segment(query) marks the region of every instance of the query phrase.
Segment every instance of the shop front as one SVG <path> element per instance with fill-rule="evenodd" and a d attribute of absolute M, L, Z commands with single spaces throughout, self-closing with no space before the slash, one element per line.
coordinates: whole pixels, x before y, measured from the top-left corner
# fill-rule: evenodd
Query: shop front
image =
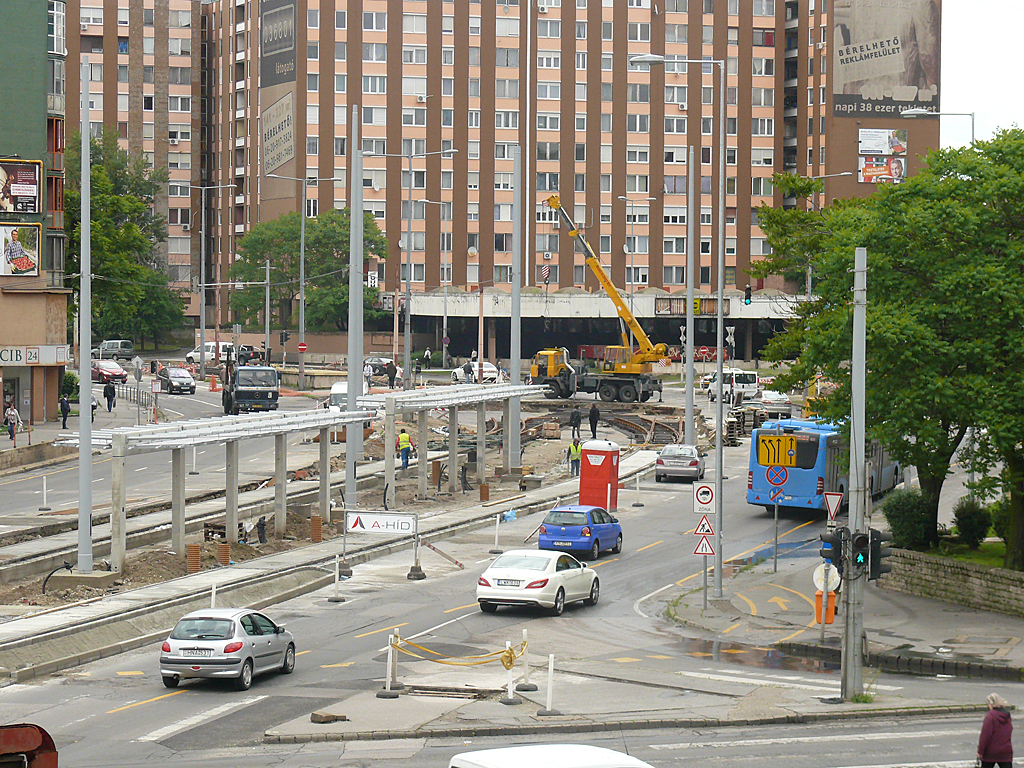
<path fill-rule="evenodd" d="M 43 345 L 39 346 L 0 346 L 0 377 L 2 381 L 3 409 L 14 403 L 23 420 L 34 423 L 56 420 L 59 415 L 58 401 L 60 396 L 60 387 L 69 353 L 69 345 Z"/>

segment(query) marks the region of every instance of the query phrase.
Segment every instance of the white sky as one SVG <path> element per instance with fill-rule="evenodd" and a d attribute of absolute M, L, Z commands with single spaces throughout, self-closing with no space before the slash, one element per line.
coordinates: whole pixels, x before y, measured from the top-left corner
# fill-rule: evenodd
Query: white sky
<path fill-rule="evenodd" d="M 942 0 L 942 67 L 940 87 L 940 111 L 945 112 L 975 112 L 977 139 L 989 139 L 998 128 L 1024 127 L 1024 90 L 1015 73 L 1019 71 L 1021 56 L 1021 31 L 1024 27 L 1024 0 Z M 960 146 L 970 142 L 970 117 L 940 116 L 942 146 Z"/>

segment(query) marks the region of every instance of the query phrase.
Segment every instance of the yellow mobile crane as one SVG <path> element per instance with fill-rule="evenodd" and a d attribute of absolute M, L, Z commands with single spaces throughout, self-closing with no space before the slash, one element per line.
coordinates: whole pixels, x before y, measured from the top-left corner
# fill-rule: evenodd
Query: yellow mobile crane
<path fill-rule="evenodd" d="M 667 345 L 660 343 L 654 346 L 603 268 L 598 257 L 568 213 L 561 205 L 557 194 L 547 198 L 547 205 L 558 213 L 570 236 L 580 245 L 589 266 L 615 306 L 620 320 L 622 346 L 608 346 L 599 371 L 594 373 L 577 372 L 570 362 L 568 351 L 564 348 L 543 349 L 534 356 L 531 371 L 532 381 L 548 385 L 548 398 L 566 398 L 578 391 L 597 393 L 603 401 L 645 402 L 656 392 L 660 393 L 662 389 L 660 380 L 652 374 L 652 365 L 667 356 Z M 640 351 L 635 354 L 629 343 L 629 329 L 639 344 Z"/>

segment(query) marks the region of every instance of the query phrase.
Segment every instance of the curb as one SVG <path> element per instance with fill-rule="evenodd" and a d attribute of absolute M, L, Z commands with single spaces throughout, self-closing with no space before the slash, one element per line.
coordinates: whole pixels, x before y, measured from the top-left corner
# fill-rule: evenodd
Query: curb
<path fill-rule="evenodd" d="M 846 712 L 796 714 L 776 717 L 723 719 L 705 718 L 663 718 L 523 724 L 503 726 L 461 727 L 423 727 L 418 729 L 366 731 L 345 733 L 282 734 L 271 731 L 264 732 L 263 743 L 288 744 L 319 742 L 364 741 L 423 738 L 449 738 L 566 733 L 578 733 L 683 728 L 749 727 L 754 726 L 802 724 L 887 717 L 930 717 L 987 711 L 987 705 L 942 705 L 929 707 L 869 709 Z"/>

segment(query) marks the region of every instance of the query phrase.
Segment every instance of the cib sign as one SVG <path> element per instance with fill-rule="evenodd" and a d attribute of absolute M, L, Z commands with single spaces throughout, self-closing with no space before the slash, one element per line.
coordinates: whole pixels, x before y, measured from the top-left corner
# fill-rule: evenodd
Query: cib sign
<path fill-rule="evenodd" d="M 363 532 L 385 534 L 413 534 L 416 529 L 416 515 L 350 512 L 346 514 L 346 530 L 351 533 L 359 533 Z"/>

